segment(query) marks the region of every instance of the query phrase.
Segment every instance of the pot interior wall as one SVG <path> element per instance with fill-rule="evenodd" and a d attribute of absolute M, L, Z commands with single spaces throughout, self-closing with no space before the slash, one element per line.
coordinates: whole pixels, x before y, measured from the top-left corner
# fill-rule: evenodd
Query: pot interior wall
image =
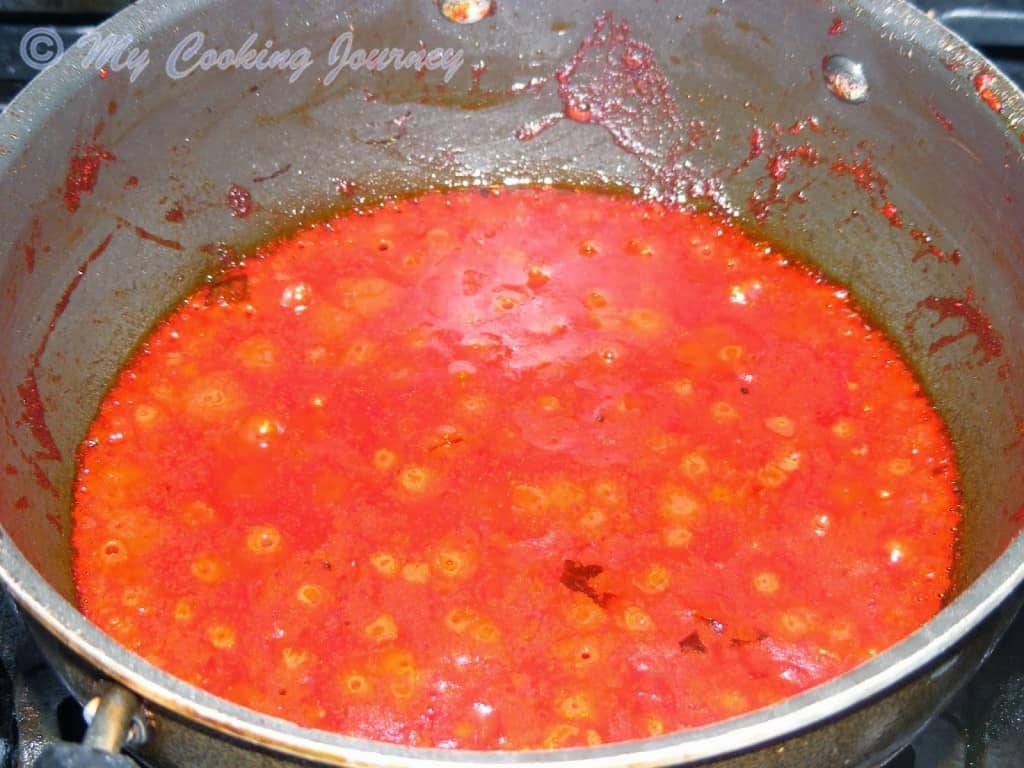
<path fill-rule="evenodd" d="M 0 522 L 25 555 L 58 590 L 71 600 L 69 511 L 75 452 L 106 388 L 142 333 L 223 257 L 325 211 L 379 196 L 438 186 L 526 180 L 665 189 L 667 167 L 690 179 L 713 179 L 718 198 L 756 232 L 806 257 L 849 286 L 915 363 L 958 444 L 967 513 L 959 585 L 969 584 L 1018 533 L 1024 497 L 1021 364 L 1024 292 L 1021 145 L 1003 118 L 978 98 L 955 42 L 889 4 L 840 4 L 836 14 L 816 2 L 606 4 L 634 41 L 600 51 L 621 64 L 624 51 L 646 57 L 648 44 L 667 85 L 667 96 L 634 105 L 633 122 L 560 120 L 528 141 L 518 132 L 564 111 L 554 73 L 569 62 L 597 20 L 592 3 L 570 0 L 551 6 L 502 0 L 493 16 L 476 25 L 452 25 L 429 2 L 311 3 L 299 13 L 285 0 L 156 3 L 143 0 L 107 29 L 134 33 L 153 61 L 133 84 L 124 70 L 104 77 L 75 50 L 11 107 L 0 143 L 0 205 L 3 301 L 0 311 L 4 434 L 0 441 Z M 292 83 L 288 71 L 198 71 L 180 81 L 168 78 L 163 65 L 178 42 L 200 29 L 208 46 L 238 48 L 251 33 L 279 48 L 308 46 L 314 63 Z M 353 49 L 440 47 L 463 52 L 464 63 L 447 84 L 442 72 L 343 70 L 331 85 L 322 83 L 334 39 L 351 28 Z M 823 57 L 842 53 L 862 61 L 871 89 L 867 102 L 851 105 L 832 96 L 822 78 Z M 99 164 L 94 189 L 74 205 L 74 157 Z M 227 204 L 232 184 L 252 194 L 251 216 Z M 658 71 L 647 69 L 648 82 L 657 92 Z"/>

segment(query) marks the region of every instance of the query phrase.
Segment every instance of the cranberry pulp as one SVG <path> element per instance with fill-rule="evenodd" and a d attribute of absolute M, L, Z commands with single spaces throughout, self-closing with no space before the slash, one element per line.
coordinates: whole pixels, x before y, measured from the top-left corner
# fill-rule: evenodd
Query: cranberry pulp
<path fill-rule="evenodd" d="M 428 194 L 341 216 L 271 244 L 192 295 L 146 339 L 108 394 L 81 450 L 75 495 L 74 570 L 83 612 L 114 638 L 165 670 L 231 701 L 308 726 L 406 745 L 488 750 L 565 747 L 640 738 L 704 724 L 773 703 L 850 669 L 912 632 L 936 613 L 947 589 L 959 513 L 954 456 L 943 425 L 893 345 L 858 312 L 841 288 L 721 220 L 648 202 L 579 190 L 495 189 Z"/>

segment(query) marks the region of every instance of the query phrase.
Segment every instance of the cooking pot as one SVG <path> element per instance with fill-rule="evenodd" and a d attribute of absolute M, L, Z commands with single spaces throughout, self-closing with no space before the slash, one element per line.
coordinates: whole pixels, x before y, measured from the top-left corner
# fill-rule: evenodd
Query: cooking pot
<path fill-rule="evenodd" d="M 433 768 L 519 763 L 604 768 L 671 765 L 875 767 L 905 744 L 975 670 L 1020 606 L 1024 576 L 1024 385 L 1024 172 L 1024 97 L 963 41 L 900 1 L 834 0 L 613 2 L 498 2 L 477 24 L 454 23 L 431 1 L 143 0 L 119 14 L 36 79 L 0 118 L 0 289 L 0 416 L 0 575 L 59 673 L 83 702 L 101 697 L 87 743 L 116 753 L 123 740 L 143 760 L 162 766 L 358 765 Z M 954 593 L 944 611 L 912 636 L 846 675 L 769 708 L 713 725 L 641 741 L 578 749 L 500 754 L 404 748 L 310 730 L 241 708 L 166 675 L 102 634 L 77 611 L 70 569 L 70 502 L 76 449 L 109 383 L 141 335 L 205 275 L 250 245 L 337 207 L 427 188 L 518 183 L 584 184 L 630 190 L 724 211 L 844 283 L 912 360 L 957 444 L 965 512 Z M 383 47 L 423 55 L 410 58 L 372 56 Z M 116 760 L 95 750 L 73 760 Z"/>

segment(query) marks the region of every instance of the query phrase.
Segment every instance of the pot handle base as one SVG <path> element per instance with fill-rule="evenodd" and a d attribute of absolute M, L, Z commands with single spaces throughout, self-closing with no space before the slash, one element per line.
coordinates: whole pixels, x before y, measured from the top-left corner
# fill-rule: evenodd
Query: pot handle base
<path fill-rule="evenodd" d="M 145 729 L 139 716 L 140 702 L 134 694 L 116 685 L 112 685 L 103 695 L 92 700 L 84 708 L 89 725 L 82 743 L 60 743 L 47 745 L 33 763 L 32 768 L 138 768 L 136 763 L 119 752 L 126 743 L 137 744 L 145 740 Z"/>

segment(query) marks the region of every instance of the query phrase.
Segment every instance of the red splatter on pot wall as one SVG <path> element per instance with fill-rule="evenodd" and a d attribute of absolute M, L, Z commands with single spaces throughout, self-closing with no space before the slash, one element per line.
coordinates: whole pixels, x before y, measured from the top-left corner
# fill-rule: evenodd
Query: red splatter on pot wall
<path fill-rule="evenodd" d="M 248 217 L 253 212 L 253 201 L 250 192 L 242 186 L 233 183 L 229 187 L 226 194 L 226 203 L 232 215 L 237 218 L 243 219 Z"/>
<path fill-rule="evenodd" d="M 61 461 L 62 455 L 46 422 L 45 408 L 38 384 L 38 368 L 58 321 L 69 304 L 73 294 L 84 277 L 90 265 L 98 259 L 108 248 L 115 235 L 112 231 L 80 265 L 74 277 L 65 289 L 52 313 L 46 330 L 37 348 L 31 356 L 29 369 L 23 381 L 17 388 L 22 408 L 21 415 L 17 423 L 28 427 L 41 449 L 36 454 L 36 459 L 43 460 Z"/>
<path fill-rule="evenodd" d="M 964 323 L 959 333 L 943 335 L 929 345 L 929 354 L 933 354 L 961 339 L 973 334 L 977 340 L 972 351 L 981 354 L 980 365 L 1002 356 L 1003 350 L 1003 338 L 994 328 L 989 317 L 976 305 L 973 289 L 968 288 L 963 297 L 940 297 L 930 296 L 917 303 L 918 308 L 935 312 L 939 316 L 931 325 L 932 329 L 947 320 L 958 319 Z"/>
<path fill-rule="evenodd" d="M 66 178 L 63 198 L 65 207 L 70 213 L 74 213 L 79 209 L 82 195 L 92 193 L 98 180 L 101 167 L 104 162 L 112 162 L 117 158 L 97 144 L 89 144 L 75 148 L 75 152 L 70 159 Z"/>
<path fill-rule="evenodd" d="M 984 72 L 975 76 L 973 81 L 975 89 L 980 97 L 989 107 L 993 111 L 997 113 L 1001 113 L 1003 108 L 1002 104 L 998 96 L 991 90 L 990 86 L 995 79 L 995 74 Z"/>

